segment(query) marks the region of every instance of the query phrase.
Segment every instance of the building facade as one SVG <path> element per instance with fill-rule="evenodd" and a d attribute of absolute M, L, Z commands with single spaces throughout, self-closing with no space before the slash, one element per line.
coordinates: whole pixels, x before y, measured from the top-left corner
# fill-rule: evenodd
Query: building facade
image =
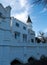
<path fill-rule="evenodd" d="M 11 61 L 14 61 L 12 60 L 16 59 L 20 60 L 24 62 L 27 62 L 27 59 L 32 56 L 33 56 L 38 59 L 39 59 L 42 54 L 47 55 L 47 44 L 45 44 L 45 45 L 41 43 L 42 44 L 39 44 L 35 43 L 35 33 L 32 28 L 32 22 L 30 18 L 30 17 L 29 15 L 26 23 L 26 24 L 13 17 L 10 16 L 11 11 L 11 7 L 9 6 L 8 5 L 5 9 L 1 3 L 0 5 L 0 65 L 7 65 L 5 64 L 10 65 Z"/>

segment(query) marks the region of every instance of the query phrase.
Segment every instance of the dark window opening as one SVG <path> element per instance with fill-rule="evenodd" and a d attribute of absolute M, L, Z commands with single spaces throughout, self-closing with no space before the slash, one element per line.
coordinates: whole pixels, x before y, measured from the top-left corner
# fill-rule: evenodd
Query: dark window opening
<path fill-rule="evenodd" d="M 24 25 L 23 29 L 26 30 L 26 27 Z"/>
<path fill-rule="evenodd" d="M 31 42 L 34 42 L 34 39 L 31 39 Z"/>
<path fill-rule="evenodd" d="M 17 40 L 20 36 L 20 33 L 19 32 L 15 32 L 15 37 Z"/>
<path fill-rule="evenodd" d="M 19 27 L 19 25 L 20 24 L 16 23 L 16 26 Z"/>
<path fill-rule="evenodd" d="M 6 19 L 5 18 L 0 11 L 0 18 Z"/>
<path fill-rule="evenodd" d="M 27 40 L 27 35 L 25 34 L 23 34 L 23 41 L 26 42 Z"/>
<path fill-rule="evenodd" d="M 0 11 L 0 17 L 2 17 L 2 13 Z"/>
<path fill-rule="evenodd" d="M 17 38 L 17 34 L 15 32 L 15 38 Z"/>

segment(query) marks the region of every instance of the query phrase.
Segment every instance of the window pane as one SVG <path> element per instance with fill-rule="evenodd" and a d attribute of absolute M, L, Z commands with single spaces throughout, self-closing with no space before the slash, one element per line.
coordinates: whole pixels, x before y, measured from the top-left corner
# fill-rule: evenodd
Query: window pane
<path fill-rule="evenodd" d="M 23 41 L 27 41 L 27 35 L 25 34 L 23 34 Z"/>
<path fill-rule="evenodd" d="M 20 24 L 16 23 L 16 26 L 19 27 L 19 25 Z"/>
<path fill-rule="evenodd" d="M 34 42 L 34 39 L 31 39 L 31 42 Z"/>
<path fill-rule="evenodd" d="M 15 37 L 17 40 L 20 36 L 20 33 L 19 32 L 15 32 Z"/>
<path fill-rule="evenodd" d="M 24 25 L 23 29 L 26 30 L 26 27 Z"/>

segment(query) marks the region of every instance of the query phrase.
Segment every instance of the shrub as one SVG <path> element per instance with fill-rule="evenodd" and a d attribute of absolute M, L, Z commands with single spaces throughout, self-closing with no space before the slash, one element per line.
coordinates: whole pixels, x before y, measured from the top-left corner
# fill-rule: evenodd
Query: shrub
<path fill-rule="evenodd" d="M 14 59 L 11 63 L 11 65 L 21 64 L 21 62 L 20 61 L 15 59 L 15 61 Z"/>

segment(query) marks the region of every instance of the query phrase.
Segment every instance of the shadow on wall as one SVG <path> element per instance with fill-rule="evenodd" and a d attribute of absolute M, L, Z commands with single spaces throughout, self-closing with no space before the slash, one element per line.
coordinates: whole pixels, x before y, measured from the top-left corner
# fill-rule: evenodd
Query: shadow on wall
<path fill-rule="evenodd" d="M 35 59 L 36 58 L 31 57 L 28 59 L 28 63 L 31 65 L 47 65 L 47 57 L 43 55 L 42 55 L 39 60 Z"/>
<path fill-rule="evenodd" d="M 23 63 L 18 60 L 14 59 L 10 64 L 11 65 L 47 65 L 47 57 L 43 55 L 42 55 L 39 60 L 35 59 L 34 57 L 30 57 L 28 60 L 28 62 L 24 64 L 25 63 Z"/>
<path fill-rule="evenodd" d="M 22 62 L 18 61 L 20 60 L 15 59 L 10 63 L 11 65 L 22 64 Z"/>

